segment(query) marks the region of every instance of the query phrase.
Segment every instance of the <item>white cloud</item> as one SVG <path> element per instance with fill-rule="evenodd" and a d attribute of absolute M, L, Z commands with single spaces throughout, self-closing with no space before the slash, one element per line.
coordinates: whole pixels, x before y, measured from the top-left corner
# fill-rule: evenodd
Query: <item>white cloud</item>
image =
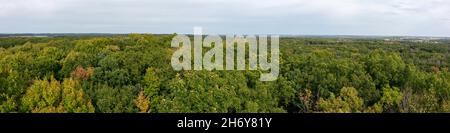
<path fill-rule="evenodd" d="M 2 17 L 13 17 L 16 15 L 23 15 L 22 13 L 40 14 L 45 13 L 50 13 L 54 11 L 59 8 L 62 8 L 58 2 L 61 2 L 65 0 L 58 0 L 60 1 L 54 0 L 55 1 L 45 0 L 0 0 L 1 5 L 0 6 L 0 15 L 2 15 Z"/>
<path fill-rule="evenodd" d="M 152 32 L 156 33 L 191 32 L 192 26 L 202 26 L 215 32 L 222 33 L 238 32 L 247 33 L 262 33 L 325 34 L 368 34 L 397 35 L 441 35 L 450 36 L 450 15 L 450 1 L 446 0 L 379 0 L 375 1 L 367 0 L 248 0 L 158 0 L 151 1 L 141 0 L 8 0 L 0 0 L 0 32 Z"/>

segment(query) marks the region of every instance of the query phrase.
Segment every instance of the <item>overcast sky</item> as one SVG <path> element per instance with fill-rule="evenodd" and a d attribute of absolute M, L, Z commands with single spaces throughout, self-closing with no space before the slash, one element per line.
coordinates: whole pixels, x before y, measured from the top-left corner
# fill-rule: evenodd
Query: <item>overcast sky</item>
<path fill-rule="evenodd" d="M 204 33 L 235 34 L 292 34 L 315 35 L 393 35 L 450 36 L 450 0 L 0 0 L 0 33 L 126 33 L 192 33 L 194 25 L 203 27 Z"/>

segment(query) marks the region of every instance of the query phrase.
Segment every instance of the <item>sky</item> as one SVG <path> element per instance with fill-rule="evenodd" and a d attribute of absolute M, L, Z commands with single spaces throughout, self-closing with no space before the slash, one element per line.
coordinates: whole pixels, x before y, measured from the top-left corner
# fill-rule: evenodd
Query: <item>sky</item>
<path fill-rule="evenodd" d="M 203 33 L 210 34 L 285 34 L 308 35 L 377 35 L 426 36 L 450 36 L 450 0 L 0 0 L 0 33 L 152 33 L 156 34 L 163 33 L 193 33 L 193 27 L 203 27 Z"/>

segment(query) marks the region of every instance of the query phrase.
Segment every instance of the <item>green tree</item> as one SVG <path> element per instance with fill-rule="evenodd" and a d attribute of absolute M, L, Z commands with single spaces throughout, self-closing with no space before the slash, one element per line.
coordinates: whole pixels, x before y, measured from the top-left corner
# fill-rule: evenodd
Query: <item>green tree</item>
<path fill-rule="evenodd" d="M 334 96 L 334 94 L 331 94 L 330 98 L 326 99 L 327 100 L 321 99 L 320 99 L 317 106 L 318 106 L 319 110 L 323 111 L 324 112 L 332 112 L 345 113 L 349 113 L 362 112 L 364 104 L 362 98 L 358 97 L 358 93 L 356 89 L 352 87 L 345 87 L 340 90 L 340 95 L 337 97 Z"/>
<path fill-rule="evenodd" d="M 375 106 L 380 106 L 383 108 L 383 112 L 393 113 L 395 112 L 399 112 L 400 110 L 400 104 L 403 98 L 403 93 L 399 91 L 401 90 L 399 88 L 395 87 L 392 88 L 388 86 L 384 86 L 386 87 L 383 87 L 382 96 L 380 100 Z"/>

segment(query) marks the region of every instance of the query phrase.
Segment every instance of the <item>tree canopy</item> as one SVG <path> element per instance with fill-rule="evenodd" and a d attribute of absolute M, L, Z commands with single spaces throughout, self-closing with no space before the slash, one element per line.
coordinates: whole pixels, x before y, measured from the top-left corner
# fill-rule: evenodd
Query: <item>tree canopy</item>
<path fill-rule="evenodd" d="M 170 59 L 175 49 L 169 46 L 173 35 L 130 34 L 126 35 L 79 37 L 17 38 L 0 38 L 0 112 L 25 112 L 34 113 L 57 112 L 80 113 L 85 112 L 108 113 L 136 112 L 147 113 L 170 112 L 222 112 L 226 113 L 265 112 L 278 112 L 301 113 L 324 112 L 360 113 L 369 112 L 379 113 L 406 112 L 450 112 L 450 86 L 449 57 L 450 45 L 448 41 L 440 41 L 436 43 L 374 39 L 346 39 L 324 38 L 284 37 L 280 38 L 280 75 L 276 81 L 264 82 L 259 80 L 261 71 L 242 70 L 238 71 L 210 71 L 204 70 L 174 71 L 170 64 Z"/>

